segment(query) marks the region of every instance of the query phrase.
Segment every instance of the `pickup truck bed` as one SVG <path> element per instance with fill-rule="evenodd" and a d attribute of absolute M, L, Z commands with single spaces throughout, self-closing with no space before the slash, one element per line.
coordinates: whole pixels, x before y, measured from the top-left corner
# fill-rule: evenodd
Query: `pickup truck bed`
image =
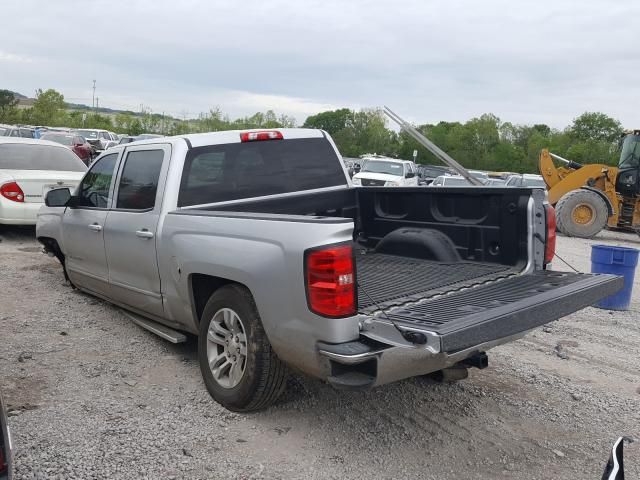
<path fill-rule="evenodd" d="M 377 310 L 424 299 L 506 277 L 517 273 L 516 269 L 504 265 L 467 262 L 445 263 L 385 254 L 361 254 L 356 254 L 356 268 L 358 276 L 358 304 L 360 313 L 370 313 Z"/>

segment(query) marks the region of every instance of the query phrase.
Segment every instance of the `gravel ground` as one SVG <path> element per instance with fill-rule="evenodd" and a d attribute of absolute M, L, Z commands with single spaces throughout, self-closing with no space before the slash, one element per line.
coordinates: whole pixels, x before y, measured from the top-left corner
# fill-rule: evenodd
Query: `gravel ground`
<path fill-rule="evenodd" d="M 489 367 L 456 384 L 435 384 L 423 379 L 412 379 L 364 392 L 344 393 L 311 379 L 294 376 L 285 397 L 267 411 L 246 415 L 232 414 L 214 403 L 206 392 L 198 369 L 195 340 L 174 346 L 133 325 L 119 309 L 67 286 L 58 262 L 42 255 L 30 229 L 0 229 L 0 387 L 9 405 L 18 479 L 163 478 L 306 478 L 310 479 L 377 478 L 440 478 L 599 479 L 612 442 L 623 433 L 640 439 L 640 274 L 630 311 L 615 312 L 589 308 L 533 332 L 522 340 L 491 350 Z M 575 267 L 588 272 L 591 241 L 559 237 L 558 253 Z M 626 448 L 627 478 L 640 478 L 640 441 Z M 595 241 L 640 247 L 639 238 L 628 234 L 604 232 Z M 554 268 L 567 269 L 557 261 Z"/>

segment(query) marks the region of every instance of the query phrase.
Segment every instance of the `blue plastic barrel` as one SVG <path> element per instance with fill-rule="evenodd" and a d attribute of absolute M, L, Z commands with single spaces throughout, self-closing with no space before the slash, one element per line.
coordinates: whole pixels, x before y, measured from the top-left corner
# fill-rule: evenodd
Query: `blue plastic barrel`
<path fill-rule="evenodd" d="M 593 245 L 591 255 L 591 273 L 597 273 L 614 274 L 624 277 L 624 286 L 622 290 L 617 293 L 603 299 L 594 305 L 602 309 L 621 310 L 627 310 L 629 306 L 631 298 L 636 268 L 640 251 L 638 249 L 625 247 L 602 245 Z"/>

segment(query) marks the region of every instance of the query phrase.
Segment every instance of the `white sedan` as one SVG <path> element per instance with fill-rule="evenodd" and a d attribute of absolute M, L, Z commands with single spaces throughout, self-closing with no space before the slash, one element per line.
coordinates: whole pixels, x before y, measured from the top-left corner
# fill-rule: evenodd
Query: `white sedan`
<path fill-rule="evenodd" d="M 48 141 L 9 137 L 0 137 L 0 224 L 21 225 L 35 225 L 38 211 L 44 203 L 44 196 L 50 189 L 68 187 L 73 192 L 88 169 L 83 162 L 68 148 L 60 144 Z"/>

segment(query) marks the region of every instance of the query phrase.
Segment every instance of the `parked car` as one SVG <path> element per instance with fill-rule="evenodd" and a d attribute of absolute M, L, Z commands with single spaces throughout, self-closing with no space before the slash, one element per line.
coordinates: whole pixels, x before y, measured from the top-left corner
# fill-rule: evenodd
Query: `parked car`
<path fill-rule="evenodd" d="M 107 149 L 118 144 L 118 141 L 115 136 L 106 130 L 94 129 L 79 129 L 74 132 L 87 140 L 92 146 L 94 150 L 94 154 L 98 154 Z"/>
<path fill-rule="evenodd" d="M 0 395 L 0 480 L 13 480 L 13 458 L 12 443 L 5 409 L 1 392 Z"/>
<path fill-rule="evenodd" d="M 154 134 L 150 134 L 146 133 L 148 134 L 141 134 L 137 136 L 138 140 L 144 140 L 162 138 L 163 136 L 164 135 Z"/>
<path fill-rule="evenodd" d="M 541 175 L 531 174 L 517 174 L 509 177 L 506 182 L 506 187 L 524 187 L 539 188 L 546 189 L 546 183 Z"/>
<path fill-rule="evenodd" d="M 9 137 L 30 138 L 35 138 L 35 129 L 31 127 L 23 126 L 10 126 L 4 130 L 3 136 Z"/>
<path fill-rule="evenodd" d="M 137 136 L 124 135 L 126 136 L 122 136 L 119 141 L 118 144 L 119 145 L 130 143 L 139 140 Z"/>
<path fill-rule="evenodd" d="M 183 331 L 198 335 L 198 359 L 206 388 L 215 400 L 235 412 L 263 409 L 276 400 L 287 384 L 288 365 L 342 389 L 365 389 L 401 379 L 452 368 L 486 367 L 488 349 L 521 337 L 530 330 L 590 305 L 622 288 L 622 277 L 544 270 L 553 257 L 555 243 L 554 216 L 541 191 L 532 189 L 353 188 L 335 147 L 326 133 L 312 128 L 219 132 L 171 137 L 115 147 L 96 160 L 73 195 L 69 188 L 51 190 L 39 215 L 36 236 L 46 250 L 59 258 L 73 286 L 122 306 L 136 323 L 173 342 L 186 341 Z"/>
<path fill-rule="evenodd" d="M 361 167 L 360 164 L 361 160 L 360 158 L 342 157 L 344 163 L 350 177 L 352 177 L 359 172 Z"/>
<path fill-rule="evenodd" d="M 75 134 L 55 133 L 47 132 L 40 139 L 56 142 L 66 146 L 70 149 L 88 166 L 93 155 L 93 150 L 90 144 L 82 136 Z"/>
<path fill-rule="evenodd" d="M 447 186 L 445 187 L 456 186 L 470 187 L 472 186 L 464 177 L 456 175 L 444 175 L 435 178 L 429 187 L 440 187 Z"/>
<path fill-rule="evenodd" d="M 488 180 L 489 176 L 487 172 L 475 170 L 468 170 L 468 173 L 474 177 L 484 181 L 484 180 Z"/>
<path fill-rule="evenodd" d="M 500 187 L 504 187 L 506 183 L 505 180 L 504 180 L 497 178 L 488 178 L 490 179 L 486 180 L 484 185 L 487 186 Z"/>
<path fill-rule="evenodd" d="M 42 140 L 0 137 L 0 224 L 35 225 L 38 211 L 44 202 L 45 195 L 49 190 L 62 187 L 75 188 L 88 168 L 73 152 L 61 144 Z"/>
<path fill-rule="evenodd" d="M 421 185 L 428 185 L 433 182 L 433 180 L 439 176 L 445 175 L 450 173 L 449 168 L 445 166 L 433 165 L 417 165 L 417 174 L 419 179 L 418 182 Z"/>
<path fill-rule="evenodd" d="M 408 186 L 418 186 L 418 179 L 416 174 L 415 165 L 412 161 L 391 159 L 392 158 L 378 158 L 373 159 L 367 159 L 358 173 L 354 175 L 352 179 L 353 185 L 360 186 L 385 186 L 389 187 Z"/>

